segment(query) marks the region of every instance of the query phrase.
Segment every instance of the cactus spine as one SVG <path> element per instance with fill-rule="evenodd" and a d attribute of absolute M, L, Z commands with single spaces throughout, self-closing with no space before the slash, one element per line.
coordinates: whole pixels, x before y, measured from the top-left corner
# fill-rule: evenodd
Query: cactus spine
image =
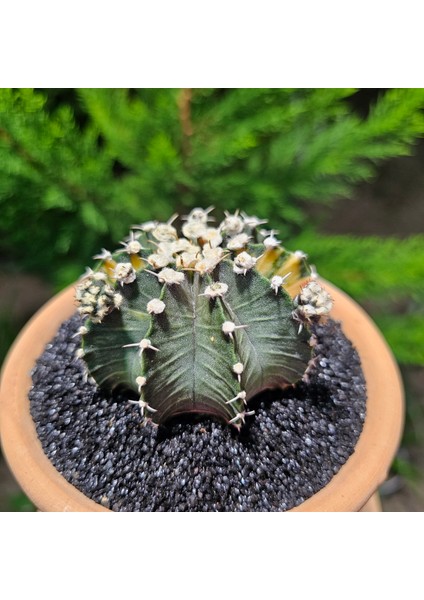
<path fill-rule="evenodd" d="M 133 390 L 139 399 L 130 401 L 137 404 L 144 422 L 162 423 L 173 416 L 186 412 L 210 413 L 239 428 L 253 412 L 247 408 L 249 399 L 261 390 L 295 383 L 303 376 L 311 358 L 309 323 L 330 312 L 331 300 L 319 284 L 314 273 L 310 282 L 299 291 L 299 281 L 310 273 L 304 253 L 291 253 L 282 248 L 273 231 L 260 230 L 263 221 L 240 213 L 227 214 L 218 227 L 209 226 L 211 209 L 196 208 L 183 220 L 181 237 L 174 225 L 176 214 L 166 223 L 151 222 L 133 226 L 128 238 L 121 243 L 123 247 L 112 253 L 104 250 L 93 258 L 99 261 L 95 270 L 89 269 L 76 287 L 78 310 L 85 320 L 80 330 L 83 356 L 89 373 L 99 385 L 112 389 L 120 385 Z M 289 293 L 297 289 L 298 293 L 293 301 Z"/>

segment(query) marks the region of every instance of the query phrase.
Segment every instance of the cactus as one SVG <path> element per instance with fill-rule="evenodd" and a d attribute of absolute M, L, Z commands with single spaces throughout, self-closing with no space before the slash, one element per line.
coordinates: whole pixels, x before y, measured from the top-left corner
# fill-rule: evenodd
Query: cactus
<path fill-rule="evenodd" d="M 260 228 L 265 222 L 242 213 L 226 214 L 219 227 L 210 227 L 210 210 L 196 208 L 183 218 L 180 237 L 174 224 L 176 214 L 166 223 L 151 222 L 133 226 L 121 249 L 111 253 L 104 249 L 94 257 L 98 262 L 96 268 L 83 275 L 76 288 L 78 310 L 85 320 L 79 331 L 83 342 L 77 356 L 84 358 L 88 374 L 101 386 L 111 389 L 122 386 L 134 391 L 138 400 L 129 400 L 138 406 L 144 422 L 159 424 L 176 415 L 187 412 L 213 414 L 239 429 L 253 411 L 248 409 L 248 400 L 265 388 L 283 387 L 297 382 L 306 372 L 312 353 L 310 324 L 330 311 L 331 299 L 318 283 L 315 271 L 307 265 L 306 255 L 299 251 L 292 253 L 281 247 L 275 231 L 267 231 Z M 310 281 L 299 289 L 306 276 Z"/>

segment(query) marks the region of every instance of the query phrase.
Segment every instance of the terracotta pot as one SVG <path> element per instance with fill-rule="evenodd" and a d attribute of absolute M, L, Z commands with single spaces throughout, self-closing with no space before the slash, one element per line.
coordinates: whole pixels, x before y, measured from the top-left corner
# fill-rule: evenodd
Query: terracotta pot
<path fill-rule="evenodd" d="M 378 487 L 385 479 L 399 443 L 403 426 L 403 390 L 397 366 L 389 349 L 381 334 L 365 312 L 343 292 L 328 283 L 323 282 L 335 301 L 332 317 L 342 322 L 344 332 L 358 349 L 367 385 L 368 398 L 365 424 L 354 452 L 341 469 L 322 490 L 293 510 L 298 511 L 347 511 L 374 510 L 376 505 L 372 497 Z M 54 336 L 61 323 L 72 315 L 75 309 L 73 299 L 74 289 L 72 285 L 48 302 L 29 322 L 22 331 L 10 351 L 2 371 L 0 399 L 0 430 L 3 450 L 10 467 L 21 487 L 41 511 L 103 511 L 107 510 L 84 495 L 62 477 L 44 453 L 38 438 L 29 410 L 28 392 L 31 386 L 30 372 L 45 346 Z"/>

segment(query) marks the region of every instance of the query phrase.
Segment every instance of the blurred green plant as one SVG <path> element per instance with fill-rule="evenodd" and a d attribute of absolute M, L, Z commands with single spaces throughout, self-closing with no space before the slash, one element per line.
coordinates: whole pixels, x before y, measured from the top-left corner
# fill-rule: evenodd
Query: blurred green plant
<path fill-rule="evenodd" d="M 37 510 L 35 506 L 23 492 L 19 492 L 9 497 L 7 505 L 4 511 L 11 512 L 36 512 Z"/>
<path fill-rule="evenodd" d="M 171 211 L 184 213 L 195 206 L 237 209 L 273 220 L 289 248 L 302 247 L 319 266 L 320 273 L 369 307 L 402 363 L 423 364 L 424 313 L 422 308 L 424 235 L 404 240 L 317 235 L 318 227 L 308 216 L 309 205 L 330 203 L 333 199 L 351 198 L 356 184 L 373 176 L 381 160 L 410 153 L 416 140 L 424 133 L 424 89 L 393 89 L 382 92 L 365 116 L 352 109 L 356 89 L 102 89 L 54 90 L 1 89 L 0 98 L 0 253 L 4 266 L 40 272 L 59 288 L 75 280 L 100 246 L 108 247 L 127 232 L 129 224 L 151 219 L 167 219 Z"/>
<path fill-rule="evenodd" d="M 296 246 L 307 249 L 311 262 L 319 265 L 320 275 L 329 280 L 352 296 L 370 312 L 384 334 L 398 361 L 403 364 L 424 365 L 424 308 L 422 300 L 424 292 L 424 235 L 411 236 L 404 240 L 374 237 L 357 238 L 353 236 L 318 236 L 311 228 L 293 240 Z"/>

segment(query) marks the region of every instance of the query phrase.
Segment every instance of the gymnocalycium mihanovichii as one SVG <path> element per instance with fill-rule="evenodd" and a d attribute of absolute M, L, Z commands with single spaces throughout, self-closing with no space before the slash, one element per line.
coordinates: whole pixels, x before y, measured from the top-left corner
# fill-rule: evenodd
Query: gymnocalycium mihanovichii
<path fill-rule="evenodd" d="M 266 221 L 239 212 L 227 213 L 220 225 L 212 226 L 211 209 L 197 208 L 181 219 L 181 233 L 175 225 L 177 214 L 166 223 L 148 222 L 132 226 L 129 237 L 120 243 L 123 247 L 111 253 L 104 249 L 93 258 L 98 261 L 94 270 L 88 269 L 77 284 L 75 299 L 84 322 L 78 331 L 82 339 L 77 355 L 85 361 L 87 372 L 99 386 L 111 389 L 122 386 L 138 394 L 138 400 L 129 400 L 138 406 L 144 423 L 160 424 L 179 414 L 191 412 L 215 415 L 239 429 L 253 411 L 248 408 L 249 400 L 263 389 L 290 386 L 304 377 L 312 358 L 314 337 L 310 331 L 310 325 L 329 313 L 332 303 L 331 296 L 320 286 L 315 268 L 308 266 L 306 255 L 300 251 L 290 252 L 283 248 L 274 230 L 262 229 Z"/>

